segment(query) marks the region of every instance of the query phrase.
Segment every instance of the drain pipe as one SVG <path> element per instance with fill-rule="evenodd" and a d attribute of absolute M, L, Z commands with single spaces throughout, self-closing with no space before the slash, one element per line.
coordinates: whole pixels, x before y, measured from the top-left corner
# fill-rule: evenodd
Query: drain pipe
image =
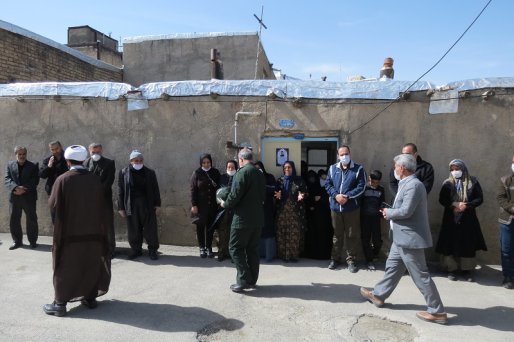
<path fill-rule="evenodd" d="M 239 117 L 240 115 L 253 116 L 260 116 L 261 114 L 261 112 L 238 112 L 235 114 L 234 129 L 234 145 L 237 146 L 238 146 L 237 139 L 237 129 Z"/>

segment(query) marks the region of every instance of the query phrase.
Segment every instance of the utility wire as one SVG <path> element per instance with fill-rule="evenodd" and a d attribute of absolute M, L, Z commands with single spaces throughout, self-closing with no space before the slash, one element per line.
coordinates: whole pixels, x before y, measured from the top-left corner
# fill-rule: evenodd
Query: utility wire
<path fill-rule="evenodd" d="M 446 56 L 457 44 L 474 24 L 486 9 L 493 0 L 489 0 L 487 3 L 471 23 L 455 42 L 451 46 L 442 56 L 438 61 L 417 79 L 408 87 L 402 93 L 406 92 L 410 89 L 421 79 L 425 76 L 437 66 Z M 395 103 L 401 98 L 401 93 L 397 98 L 392 101 L 385 107 L 372 116 L 370 119 L 348 133 L 350 135 L 354 133 L 364 127 L 376 118 L 382 113 Z"/>

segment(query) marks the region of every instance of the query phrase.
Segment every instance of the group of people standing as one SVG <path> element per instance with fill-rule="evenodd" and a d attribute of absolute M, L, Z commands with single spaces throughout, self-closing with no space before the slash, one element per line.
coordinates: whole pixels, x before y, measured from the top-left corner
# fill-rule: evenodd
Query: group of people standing
<path fill-rule="evenodd" d="M 89 308 L 96 308 L 96 297 L 105 294 L 108 290 L 110 282 L 110 268 L 111 260 L 115 255 L 114 211 L 112 197 L 112 185 L 115 179 L 115 162 L 103 156 L 103 146 L 98 143 L 89 144 L 89 151 L 81 145 L 73 145 L 64 150 L 59 141 L 49 142 L 50 156 L 44 158 L 40 166 L 27 160 L 27 148 L 23 146 L 15 146 L 14 152 L 16 159 L 8 163 L 5 176 L 5 185 L 10 194 L 10 229 L 13 242 L 9 249 L 15 250 L 23 246 L 21 223 L 22 212 L 25 212 L 27 236 L 31 249 L 38 248 L 38 226 L 36 210 L 37 188 L 40 179 L 46 179 L 45 190 L 49 196 L 48 201 L 53 227 L 53 240 L 52 253 L 54 274 L 53 279 L 55 294 L 53 303 L 45 305 L 43 309 L 47 314 L 62 316 L 66 314 L 66 302 L 79 301 Z M 144 159 L 141 152 L 134 150 L 129 155 L 129 164 L 118 173 L 118 211 L 121 216 L 126 218 L 129 244 L 131 248 L 128 258 L 133 259 L 142 255 L 143 237 L 148 245 L 150 259 L 158 259 L 157 250 L 159 246 L 157 227 L 156 210 L 160 205 L 160 194 L 155 172 L 144 165 Z"/>
<path fill-rule="evenodd" d="M 385 277 L 372 289 L 361 288 L 361 294 L 377 306 L 383 305 L 407 269 L 427 301 L 428 311 L 419 313 L 417 317 L 431 322 L 446 323 L 446 314 L 435 285 L 429 275 L 423 250 L 433 245 L 428 221 L 427 196 L 433 186 L 434 174 L 432 166 L 418 155 L 416 145 L 408 143 L 394 160 L 395 165 L 391 172 L 390 188 L 394 198 L 392 204 L 386 203 L 379 170 L 371 171 L 368 178 L 363 167 L 352 160 L 350 146 L 342 145 L 337 152 L 338 161 L 325 171 L 308 171 L 305 178 L 298 175 L 293 161 L 283 163 L 283 174 L 277 180 L 266 171 L 262 162 L 254 162 L 252 150 L 244 149 L 239 152 L 238 160 L 228 160 L 223 176 L 214 166 L 210 154 L 201 155 L 200 166 L 191 176 L 191 217 L 196 229 L 201 258 L 215 257 L 212 247 L 214 231 L 218 231 L 218 260 L 232 259 L 238 271 L 237 283 L 230 287 L 235 293 L 256 286 L 259 269 L 259 255 L 269 261 L 277 256 L 287 262 L 297 262 L 305 249 L 320 258 L 330 257 L 329 269 L 336 269 L 344 260 L 352 273 L 358 272 L 357 251 L 361 246 L 369 269 L 375 269 L 372 260 L 378 256 L 382 243 L 380 228 L 382 218 L 390 221 L 389 237 L 392 242 L 387 261 Z M 115 240 L 113 219 L 112 187 L 115 177 L 115 162 L 104 157 L 102 144 L 92 143 L 87 149 L 79 145 L 70 146 L 64 151 L 59 141 L 49 143 L 51 155 L 43 160 L 40 166 L 27 160 L 27 147 L 15 146 L 15 159 L 7 164 L 5 183 L 10 195 L 10 229 L 13 240 L 10 251 L 22 246 L 21 214 L 25 212 L 27 223 L 27 237 L 31 248 L 37 248 L 38 228 L 36 209 L 37 187 L 40 178 L 45 179 L 52 221 L 54 228 L 53 253 L 55 301 L 44 306 L 45 313 L 61 316 L 66 314 L 66 302 L 80 300 L 87 307 L 96 308 L 96 297 L 107 292 L 110 280 L 110 260 L 115 254 Z M 463 160 L 455 159 L 449 163 L 449 175 L 440 188 L 439 201 L 444 208 L 442 224 L 435 250 L 439 253 L 450 280 L 456 280 L 459 275 L 472 282 L 476 251 L 487 250 L 475 209 L 483 203 L 483 194 L 479 181 L 470 174 Z M 150 259 L 157 260 L 159 247 L 156 210 L 162 204 L 155 171 L 145 166 L 142 152 L 135 150 L 129 154 L 129 164 L 118 174 L 118 213 L 127 220 L 128 239 L 131 249 L 129 260 L 142 256 L 143 238 L 147 242 Z M 497 198 L 500 208 L 500 227 L 503 286 L 509 289 L 513 288 L 514 266 L 514 156 L 511 175 L 501 177 Z M 98 269 L 88 282 L 83 281 L 84 270 Z M 219 188 L 229 189 L 225 198 L 220 199 L 216 193 Z"/>

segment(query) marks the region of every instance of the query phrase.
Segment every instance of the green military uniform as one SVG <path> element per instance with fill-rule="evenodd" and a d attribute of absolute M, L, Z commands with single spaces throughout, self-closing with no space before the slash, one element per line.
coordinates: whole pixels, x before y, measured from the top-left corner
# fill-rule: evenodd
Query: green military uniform
<path fill-rule="evenodd" d="M 237 171 L 233 180 L 231 191 L 224 204 L 224 208 L 233 208 L 234 214 L 231 227 L 229 246 L 229 251 L 233 261 L 237 269 L 237 283 L 244 286 L 248 286 L 255 285 L 258 277 L 260 260 L 259 249 L 261 230 L 264 224 L 264 217 L 263 204 L 265 197 L 265 178 L 263 174 L 250 163 L 248 163 Z"/>

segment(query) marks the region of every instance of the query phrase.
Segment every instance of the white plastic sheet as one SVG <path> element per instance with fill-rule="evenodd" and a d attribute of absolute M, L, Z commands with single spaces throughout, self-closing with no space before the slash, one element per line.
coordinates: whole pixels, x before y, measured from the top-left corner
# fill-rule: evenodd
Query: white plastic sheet
<path fill-rule="evenodd" d="M 52 95 L 67 96 L 94 97 L 104 97 L 110 100 L 115 100 L 131 91 L 135 88 L 126 83 L 102 82 L 43 82 L 41 83 L 20 83 L 0 84 L 0 96 L 54 96 Z"/>

